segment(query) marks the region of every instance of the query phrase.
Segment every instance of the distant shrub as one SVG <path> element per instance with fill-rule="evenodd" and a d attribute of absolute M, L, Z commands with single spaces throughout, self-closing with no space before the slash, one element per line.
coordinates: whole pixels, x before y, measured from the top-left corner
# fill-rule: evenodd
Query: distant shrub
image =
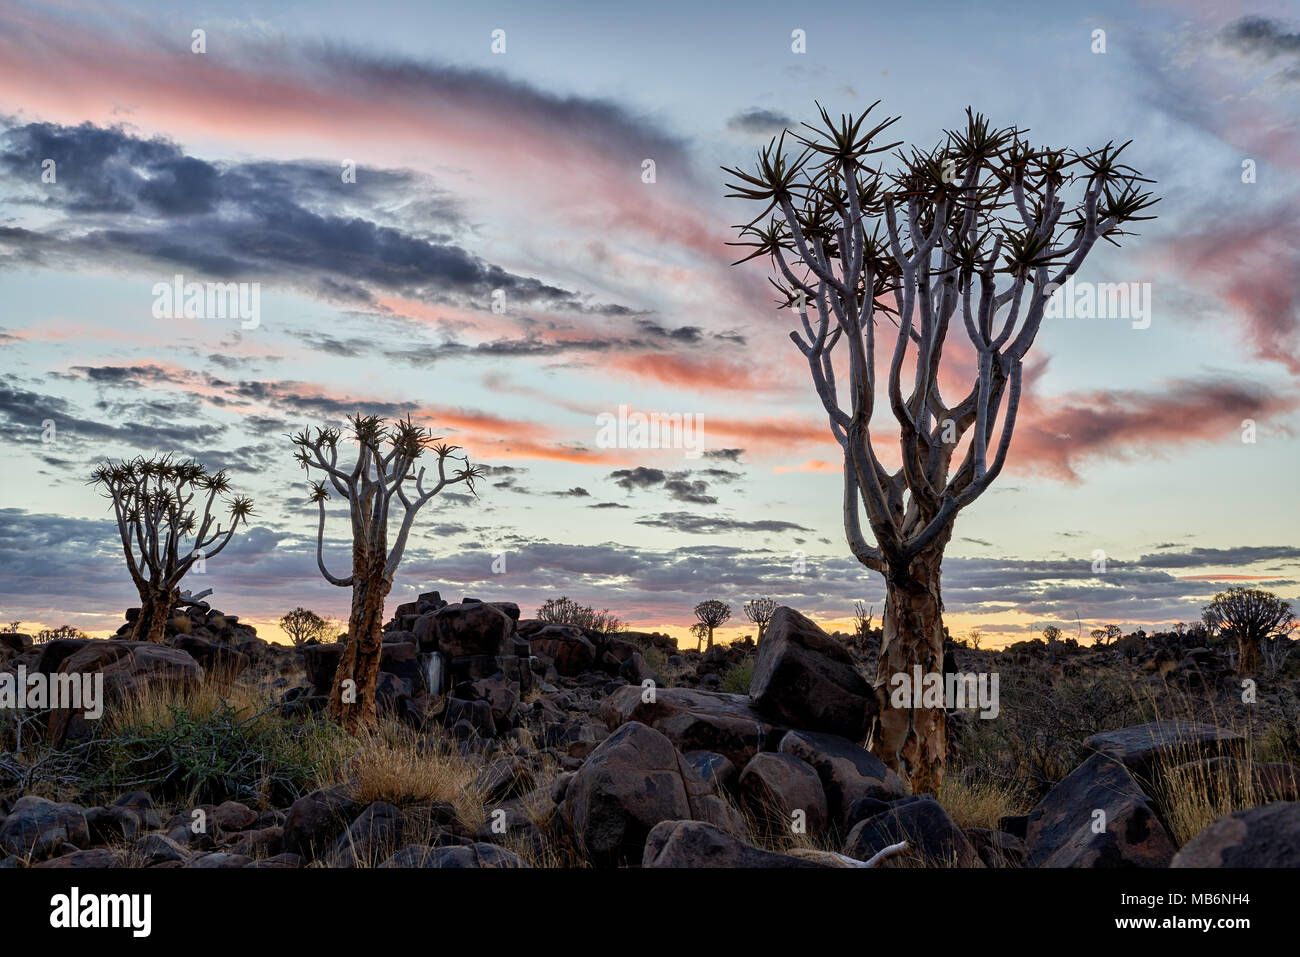
<path fill-rule="evenodd" d="M 604 634 L 614 634 L 625 630 L 625 623 L 607 609 L 598 612 L 591 606 L 581 604 L 564 596 L 557 599 L 548 599 L 537 611 L 536 618 L 543 621 L 570 625 Z"/>
<path fill-rule="evenodd" d="M 37 632 L 33 639 L 33 643 L 40 644 L 59 639 L 87 639 L 89 635 L 66 624 L 52 629 L 43 629 Z"/>

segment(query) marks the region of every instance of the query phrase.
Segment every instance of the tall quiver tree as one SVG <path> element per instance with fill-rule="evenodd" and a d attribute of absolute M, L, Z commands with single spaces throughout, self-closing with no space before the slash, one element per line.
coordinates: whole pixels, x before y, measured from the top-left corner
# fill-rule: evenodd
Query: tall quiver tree
<path fill-rule="evenodd" d="M 163 642 L 165 626 L 180 598 L 179 583 L 195 565 L 220 554 L 240 524 L 245 523 L 254 508 L 251 499 L 233 494 L 225 471 L 209 473 L 202 465 L 191 460 L 174 460 L 170 454 L 119 461 L 108 460 L 93 471 L 90 484 L 100 487 L 112 505 L 128 567 L 142 603 L 130 639 Z M 228 511 L 229 525 L 219 522 L 219 511 Z"/>
<path fill-rule="evenodd" d="M 380 416 L 350 416 L 349 438 L 357 444 L 357 459 L 350 467 L 338 465 L 340 429 L 316 428 L 314 437 L 306 430 L 290 437 L 298 450 L 295 456 L 305 470 L 322 472 L 326 478 L 312 483 L 310 500 L 319 505 L 317 559 L 321 574 L 333 585 L 353 588 L 347 639 L 335 676 L 328 707 L 330 715 L 350 732 L 372 728 L 376 725 L 375 692 L 382 646 L 383 609 L 418 510 L 448 486 L 463 483 L 472 491 L 481 471 L 464 457 L 454 455 L 460 448 L 442 443 L 427 430 L 406 420 L 387 424 Z M 352 573 L 341 578 L 328 572 L 322 557 L 329 486 L 348 501 L 352 532 Z M 426 467 L 420 461 L 430 450 L 436 458 L 437 481 L 425 488 Z M 400 516 L 392 506 L 395 498 L 402 508 L 395 538 L 389 545 L 390 521 Z M 448 461 L 460 461 L 464 467 L 448 472 Z"/>
<path fill-rule="evenodd" d="M 1032 148 L 1016 128 L 993 130 L 982 116 L 967 111 L 965 129 L 950 133 L 934 151 L 898 153 L 896 172 L 872 167 L 871 157 L 899 145 L 874 142 L 898 117 L 865 128 L 872 104 L 862 115 L 834 120 L 821 108 L 821 125 L 791 136 L 798 146 L 787 153 L 785 133 L 760 152 L 755 171 L 727 170 L 737 180 L 730 195 L 763 203 L 763 212 L 740 230 L 741 244 L 772 261 L 781 305 L 797 312 L 802 330 L 790 335 L 804 357 L 844 462 L 843 522 L 851 551 L 863 564 L 885 576 L 887 594 L 876 688 L 880 706 L 870 734 L 872 750 L 922 791 L 934 791 L 943 777 L 947 721 L 943 708 L 891 708 L 889 697 L 891 675 L 942 672 L 943 636 L 940 565 L 956 514 L 986 491 L 1005 464 L 1021 396 L 1022 363 L 1039 330 L 1050 296 L 1078 270 L 1099 239 L 1114 240 L 1155 201 L 1138 185 L 1147 181 L 1117 159 L 1124 146 L 1088 152 Z M 939 369 L 944 354 L 953 320 L 965 332 L 975 374 L 968 392 L 951 403 L 941 395 Z M 883 398 L 898 428 L 898 468 L 891 473 L 877 456 L 870 427 L 878 398 Z M 877 379 L 876 323 L 883 313 L 897 329 L 884 380 Z M 904 372 L 910 354 L 914 362 L 909 383 Z M 863 533 L 862 511 L 875 545 Z"/>

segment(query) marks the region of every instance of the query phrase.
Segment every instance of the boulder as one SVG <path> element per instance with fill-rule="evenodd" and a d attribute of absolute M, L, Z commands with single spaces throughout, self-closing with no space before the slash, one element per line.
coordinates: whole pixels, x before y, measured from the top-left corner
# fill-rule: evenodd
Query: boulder
<path fill-rule="evenodd" d="M 90 842 L 89 828 L 82 806 L 69 803 L 58 803 L 33 795 L 28 795 L 21 798 L 13 805 L 0 828 L 0 849 L 9 855 L 24 857 L 32 854 L 44 835 L 54 831 L 62 831 L 62 840 L 74 845 L 74 849 L 83 848 Z"/>
<path fill-rule="evenodd" d="M 380 656 L 380 672 L 393 675 L 406 684 L 399 686 L 402 694 L 415 696 L 425 691 L 424 672 L 418 660 L 418 649 L 413 642 L 394 641 L 383 643 Z M 327 696 L 331 693 L 335 674 L 345 646 L 342 642 L 308 645 L 303 646 L 303 658 L 304 670 L 316 696 Z"/>
<path fill-rule="evenodd" d="M 325 866 L 345 868 L 375 866 L 390 856 L 399 844 L 407 823 L 401 810 L 387 802 L 377 801 L 368 806 L 335 841 L 323 858 Z"/>
<path fill-rule="evenodd" d="M 741 772 L 738 785 L 740 795 L 756 820 L 772 834 L 806 833 L 814 837 L 822 835 L 828 823 L 826 796 L 819 775 L 810 765 L 788 754 L 766 752 L 755 755 Z M 804 830 L 792 830 L 796 825 Z"/>
<path fill-rule="evenodd" d="M 240 802 L 228 801 L 215 808 L 210 816 L 211 820 L 224 830 L 235 831 L 242 830 L 250 827 L 257 822 L 258 814 Z"/>
<path fill-rule="evenodd" d="M 426 630 L 421 631 L 417 622 L 417 634 L 427 635 L 425 640 L 435 643 L 439 651 L 451 658 L 470 655 L 498 656 L 504 654 L 507 638 L 515 631 L 515 625 L 509 615 L 493 604 L 481 602 L 463 602 L 445 606 L 421 618 L 430 622 Z M 423 650 L 435 650 L 431 646 Z"/>
<path fill-rule="evenodd" d="M 731 761 L 719 753 L 705 750 L 696 750 L 683 753 L 683 760 L 692 766 L 701 779 L 717 793 L 721 793 L 734 787 L 738 778 L 738 770 Z"/>
<path fill-rule="evenodd" d="M 100 704 L 140 691 L 152 685 L 196 686 L 203 680 L 204 669 L 189 655 L 182 651 L 157 643 L 113 640 L 92 640 L 61 661 L 58 674 L 90 676 L 102 673 L 104 701 Z M 93 720 L 86 717 L 85 707 L 77 708 L 61 708 L 52 712 L 49 725 L 50 739 L 56 744 L 87 739 L 91 736 Z"/>
<path fill-rule="evenodd" d="M 545 664 L 553 665 L 559 675 L 571 677 L 594 667 L 597 659 L 596 646 L 576 627 L 551 623 L 529 636 L 531 652 Z"/>
<path fill-rule="evenodd" d="M 290 808 L 284 824 L 283 842 L 286 851 L 310 860 L 334 842 L 358 811 L 358 806 L 342 785 L 314 791 L 297 800 Z"/>
<path fill-rule="evenodd" d="M 172 640 L 171 647 L 186 653 L 202 666 L 205 672 L 231 679 L 242 673 L 250 663 L 249 657 L 227 645 L 198 636 L 183 633 Z"/>
<path fill-rule="evenodd" d="M 992 868 L 1020 867 L 1023 863 L 1025 850 L 1023 841 L 1018 837 L 1003 831 L 972 827 L 965 829 L 965 833 L 986 866 Z"/>
<path fill-rule="evenodd" d="M 858 799 L 869 797 L 889 802 L 905 795 L 907 787 L 897 773 L 886 767 L 882 761 L 864 748 L 845 738 L 835 735 L 796 730 L 788 733 L 781 739 L 779 750 L 805 762 L 815 770 L 825 791 L 829 817 L 838 826 L 847 830 L 850 825 L 848 818 L 850 809 Z"/>
<path fill-rule="evenodd" d="M 761 850 L 706 822 L 688 820 L 662 821 L 651 829 L 645 843 L 642 866 L 649 868 L 814 868 L 822 866 L 807 859 Z"/>
<path fill-rule="evenodd" d="M 126 866 L 118 852 L 103 848 L 83 850 L 75 850 L 33 865 L 37 868 L 84 868 L 95 869 L 118 868 Z"/>
<path fill-rule="evenodd" d="M 983 867 L 984 863 L 966 835 L 950 818 L 938 803 L 928 796 L 901 799 L 886 810 L 856 823 L 846 839 L 843 852 L 846 856 L 865 861 L 886 848 L 901 841 L 908 841 L 908 853 L 887 859 L 881 866 L 897 866 L 908 859 L 919 858 L 926 866 L 947 867 Z"/>
<path fill-rule="evenodd" d="M 525 868 L 529 865 L 512 852 L 489 843 L 474 843 L 469 845 L 430 847 L 414 845 L 403 848 L 378 866 L 385 868 Z"/>
<path fill-rule="evenodd" d="M 703 820 L 731 830 L 744 832 L 739 816 L 710 790 L 664 735 L 639 722 L 629 722 L 610 735 L 587 759 L 569 784 L 562 809 L 563 817 L 578 843 L 596 863 L 611 864 L 641 861 L 647 833 L 662 820 Z"/>
<path fill-rule="evenodd" d="M 1167 867 L 1177 847 L 1128 768 L 1110 754 L 1098 753 L 1090 757 L 1051 790 L 1029 814 L 1026 830 L 1026 867 Z"/>
<path fill-rule="evenodd" d="M 601 716 L 611 731 L 631 720 L 644 723 L 666 735 L 680 751 L 707 750 L 722 754 L 737 767 L 743 767 L 760 750 L 775 750 L 788 728 L 771 722 L 757 713 L 746 696 L 682 688 L 655 688 L 652 700 L 646 700 L 645 690 L 638 686 L 629 685 L 613 692 L 601 703 Z"/>
<path fill-rule="evenodd" d="M 1239 755 L 1244 751 L 1245 737 L 1240 733 L 1211 724 L 1181 720 L 1163 720 L 1093 735 L 1085 740 L 1085 747 L 1113 756 L 1141 779 L 1150 780 L 1158 764 L 1181 764 L 1207 757 L 1225 755 Z"/>
<path fill-rule="evenodd" d="M 848 650 L 808 619 L 789 607 L 777 608 L 759 644 L 750 686 L 750 696 L 756 709 L 773 721 L 795 728 L 836 734 L 854 741 L 861 741 L 877 708 L 873 687 L 857 669 Z"/>
<path fill-rule="evenodd" d="M 1174 857 L 1170 867 L 1180 868 L 1300 868 L 1300 801 L 1273 803 L 1228 814 L 1220 818 L 1183 846 Z"/>

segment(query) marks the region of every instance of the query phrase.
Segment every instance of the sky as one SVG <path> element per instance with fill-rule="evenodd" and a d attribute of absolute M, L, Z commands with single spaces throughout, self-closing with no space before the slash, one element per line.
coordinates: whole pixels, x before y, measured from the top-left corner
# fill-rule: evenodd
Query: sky
<path fill-rule="evenodd" d="M 519 602 L 526 615 L 560 594 L 617 613 L 633 627 L 686 636 L 696 602 L 719 597 L 735 609 L 723 640 L 751 632 L 740 606 L 766 595 L 832 627 L 848 627 L 857 600 L 882 613 L 884 581 L 851 558 L 841 526 L 839 452 L 760 262 L 735 267 L 734 226 L 755 212 L 727 196 L 725 166 L 748 166 L 771 136 L 829 111 L 899 114 L 893 138 L 928 149 L 972 107 L 1040 143 L 1083 149 L 1132 140 L 1125 158 L 1155 182 L 1158 218 L 1089 257 L 1080 280 L 1151 284 L 1150 325 L 1119 318 L 1050 318 L 1029 355 L 1026 393 L 1006 469 L 989 492 L 961 513 L 943 564 L 945 619 L 955 637 L 977 628 L 996 646 L 1057 625 L 1070 635 L 1114 622 L 1127 630 L 1195 619 L 1214 591 L 1245 580 L 1297 599 L 1295 468 L 1300 447 L 1300 7 L 1293 3 L 891 4 L 469 4 L 26 3 L 0 0 L 0 554 L 0 620 L 110 634 L 136 599 L 106 502 L 86 481 L 101 460 L 173 452 L 224 470 L 257 507 L 250 524 L 184 584 L 276 638 L 275 619 L 297 604 L 346 619 L 348 593 L 325 582 L 315 565 L 316 510 L 286 434 L 360 412 L 409 417 L 460 447 L 487 472 L 474 495 L 450 488 L 421 511 L 389 603 L 425 592 Z M 257 321 L 158 312 L 156 286 L 181 281 L 257 284 Z M 610 447 L 598 423 L 621 409 L 688 416 L 701 427 L 699 450 Z M 348 559 L 346 514 L 332 505 L 323 551 L 335 575 Z M 873 431 L 878 449 L 897 439 L 883 419 Z"/>

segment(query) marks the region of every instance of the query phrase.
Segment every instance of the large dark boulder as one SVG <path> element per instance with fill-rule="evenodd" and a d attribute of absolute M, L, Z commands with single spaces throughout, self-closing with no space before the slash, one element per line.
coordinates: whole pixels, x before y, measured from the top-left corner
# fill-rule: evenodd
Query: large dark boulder
<path fill-rule="evenodd" d="M 817 838 L 825 831 L 828 821 L 826 797 L 819 775 L 810 765 L 788 754 L 765 752 L 755 755 L 740 773 L 738 789 L 754 820 L 769 833 L 776 835 L 804 833 Z M 804 830 L 795 832 L 796 824 Z"/>
<path fill-rule="evenodd" d="M 386 868 L 528 868 L 528 864 L 512 852 L 489 843 L 474 843 L 467 845 L 432 847 L 414 845 L 406 847 L 394 854 L 378 866 Z"/>
<path fill-rule="evenodd" d="M 1125 765 L 1108 754 L 1095 753 L 1051 790 L 1030 813 L 1026 830 L 1026 867 L 1167 867 L 1174 855 L 1176 846 L 1149 800 Z"/>
<path fill-rule="evenodd" d="M 759 644 L 750 686 L 750 695 L 756 709 L 770 719 L 795 728 L 836 734 L 854 741 L 861 741 L 877 708 L 873 687 L 857 669 L 849 652 L 810 620 L 791 608 L 784 606 L 777 608 Z"/>
<path fill-rule="evenodd" d="M 816 771 L 824 788 L 830 819 L 843 829 L 849 827 L 848 814 L 853 804 L 861 798 L 870 797 L 888 802 L 903 796 L 907 790 L 901 778 L 874 755 L 859 745 L 845 738 L 835 735 L 795 730 L 782 737 L 779 750 L 805 762 Z"/>
<path fill-rule="evenodd" d="M 346 788 L 337 786 L 314 791 L 297 800 L 289 809 L 284 825 L 283 842 L 285 850 L 309 860 L 329 847 L 346 828 L 359 809 L 356 801 L 351 798 Z"/>
<path fill-rule="evenodd" d="M 966 835 L 949 817 L 940 805 L 928 796 L 901 800 L 855 825 L 846 839 L 843 852 L 846 856 L 865 861 L 884 849 L 901 841 L 908 841 L 908 853 L 886 859 L 883 866 L 896 866 L 910 858 L 914 860 L 918 858 L 927 866 L 946 867 L 983 867 L 984 863 Z"/>
<path fill-rule="evenodd" d="M 603 700 L 600 713 L 607 726 L 612 730 L 632 720 L 649 725 L 667 736 L 681 752 L 704 750 L 722 754 L 738 768 L 744 767 L 757 752 L 775 750 L 788 728 L 770 721 L 754 710 L 747 696 L 682 688 L 655 688 L 652 695 L 640 686 L 631 685 L 617 689 Z"/>
<path fill-rule="evenodd" d="M 531 652 L 545 664 L 552 664 L 560 676 L 575 676 L 595 666 L 598 654 L 595 644 L 585 636 L 581 630 L 573 626 L 558 624 L 550 624 L 529 636 Z"/>
<path fill-rule="evenodd" d="M 24 857 L 32 853 L 43 842 L 51 846 L 56 842 L 70 844 L 79 849 L 84 849 L 90 842 L 89 828 L 82 806 L 69 803 L 58 803 L 33 795 L 28 795 L 21 798 L 13 805 L 0 828 L 0 850 L 9 855 Z"/>
<path fill-rule="evenodd" d="M 1170 866 L 1177 868 L 1300 868 L 1300 802 L 1277 802 L 1231 813 L 1220 818 L 1186 844 L 1174 857 Z"/>
<path fill-rule="evenodd" d="M 417 634 L 427 635 L 448 658 L 479 655 L 488 656 L 505 655 L 507 639 L 515 632 L 515 623 L 507 613 L 494 604 L 482 602 L 463 602 L 445 606 L 421 618 L 416 627 Z M 427 632 L 420 628 L 420 622 L 429 621 Z"/>
<path fill-rule="evenodd" d="M 685 820 L 659 822 L 650 832 L 645 843 L 642 865 L 648 868 L 814 868 L 822 866 L 808 859 L 761 850 L 706 822 Z"/>
<path fill-rule="evenodd" d="M 102 673 L 104 700 L 98 704 L 106 708 L 111 702 L 153 686 L 195 687 L 203 680 L 204 670 L 190 655 L 182 651 L 158 643 L 113 640 L 91 640 L 64 659 L 58 669 L 59 675 L 82 675 L 83 683 Z M 96 718 L 88 718 L 83 689 L 83 707 L 64 707 L 52 712 L 49 725 L 49 737 L 56 744 L 90 738 Z"/>
<path fill-rule="evenodd" d="M 646 836 L 660 821 L 688 819 L 705 821 L 742 833 L 744 828 L 737 814 L 712 792 L 664 735 L 637 721 L 622 726 L 595 749 L 574 776 L 565 793 L 562 815 L 578 844 L 597 863 L 606 865 L 641 861 Z"/>
<path fill-rule="evenodd" d="M 1096 734 L 1085 739 L 1085 747 L 1105 753 L 1118 760 L 1142 780 L 1149 780 L 1155 776 L 1159 765 L 1177 765 L 1208 757 L 1239 755 L 1244 751 L 1245 739 L 1241 733 L 1212 724 L 1174 719 L 1159 721 Z"/>
<path fill-rule="evenodd" d="M 171 642 L 172 647 L 188 654 L 203 667 L 205 672 L 228 679 L 236 677 L 248 667 L 250 660 L 248 656 L 225 644 L 188 634 L 182 634 L 176 636 Z"/>

